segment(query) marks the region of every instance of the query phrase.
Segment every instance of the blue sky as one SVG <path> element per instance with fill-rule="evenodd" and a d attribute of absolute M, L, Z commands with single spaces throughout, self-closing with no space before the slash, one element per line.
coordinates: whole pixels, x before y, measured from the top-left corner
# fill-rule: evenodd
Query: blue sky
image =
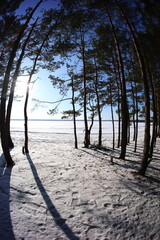
<path fill-rule="evenodd" d="M 21 4 L 19 8 L 20 9 L 17 9 L 16 13 L 20 15 L 25 13 L 25 10 L 29 7 L 33 7 L 31 8 L 35 7 L 35 5 L 40 1 L 38 0 L 24 0 Z M 34 16 L 37 17 L 37 16 L 40 12 L 40 11 L 44 9 L 48 9 L 52 7 L 53 7 L 53 8 L 58 6 L 59 0 L 49 0 L 42 2 L 38 9 L 36 11 Z"/>
<path fill-rule="evenodd" d="M 53 116 L 48 114 L 49 110 L 54 108 L 55 106 L 56 108 L 57 103 L 53 104 L 52 103 L 62 99 L 62 95 L 59 94 L 59 90 L 53 87 L 51 81 L 48 76 L 49 76 L 50 72 L 41 69 L 37 74 L 33 75 L 32 82 L 34 82 L 35 83 L 30 85 L 30 90 L 28 108 L 28 117 L 32 119 L 60 119 L 62 116 L 62 112 L 66 110 L 72 109 L 71 101 L 69 100 L 61 102 L 61 103 L 58 108 L 58 112 L 57 114 Z M 26 92 L 26 82 L 28 81 L 28 77 L 27 77 L 22 76 L 18 78 L 15 94 L 15 96 L 18 95 L 22 97 L 18 98 L 15 98 L 14 105 L 13 103 L 12 118 L 15 119 L 23 119 L 24 115 L 23 113 L 25 96 Z M 54 72 L 55 76 L 59 76 L 60 77 L 62 75 L 67 77 L 67 73 L 65 67 L 62 68 Z M 103 111 L 103 119 L 110 119 L 110 106 Z M 46 102 L 52 102 L 51 104 L 45 103 L 40 103 L 37 107 L 37 103 L 32 99 L 35 99 Z M 68 91 L 66 97 L 64 98 L 70 98 L 71 96 L 71 91 Z M 83 114 L 78 118 L 83 119 Z"/>
<path fill-rule="evenodd" d="M 50 109 L 54 108 L 57 104 L 47 104 L 42 103 L 37 106 L 36 108 L 36 102 L 32 100 L 35 99 L 42 101 L 45 101 L 54 102 L 59 100 L 63 97 L 59 94 L 59 90 L 54 88 L 52 84 L 50 79 L 48 77 L 49 73 L 45 70 L 41 70 L 37 73 L 39 74 L 34 75 L 32 81 L 35 83 L 30 85 L 30 91 L 28 108 L 28 112 L 29 118 L 45 118 L 43 119 L 50 118 L 57 119 L 61 118 L 62 114 L 61 113 L 62 111 L 67 110 L 71 108 L 70 101 L 66 101 L 61 103 L 59 107 L 58 113 L 54 116 L 48 115 L 49 109 Z M 21 76 L 23 77 L 19 77 L 17 84 L 15 95 L 24 96 L 21 98 L 15 99 L 13 106 L 12 117 L 13 118 L 23 118 L 24 98 L 26 91 L 26 83 L 29 77 L 25 77 Z M 55 72 L 55 75 L 58 76 L 63 73 L 65 72 L 63 71 L 59 70 Z M 71 97 L 69 92 L 67 93 L 68 97 Z"/>
<path fill-rule="evenodd" d="M 50 74 L 45 70 L 40 70 L 37 74 L 33 76 L 32 81 L 36 80 L 36 82 L 31 86 L 30 90 L 30 94 L 28 108 L 28 112 L 29 118 L 60 118 L 62 114 L 61 113 L 64 109 L 68 107 L 67 104 L 63 104 L 63 106 L 61 105 L 59 110 L 60 114 L 57 114 L 57 116 L 51 116 L 46 113 L 56 105 L 50 104 L 41 104 L 39 107 L 35 108 L 35 102 L 32 101 L 32 97 L 33 98 L 43 101 L 48 101 L 53 102 L 58 100 L 62 98 L 61 97 L 57 89 L 54 89 L 48 76 Z M 13 106 L 12 114 L 12 118 L 23 118 L 24 96 L 23 98 L 15 99 Z M 39 15 L 41 14 L 41 10 L 50 8 L 51 7 L 57 7 L 58 1 L 56 0 L 49 0 L 41 4 L 34 15 L 35 18 Z M 21 95 L 25 96 L 25 89 L 26 85 L 25 83 L 28 79 L 28 77 L 24 77 L 22 76 L 18 78 L 17 89 L 15 95 Z M 26 0 L 20 5 L 20 8 L 15 12 L 19 15 L 24 14 L 26 9 L 29 7 L 33 7 L 37 4 L 39 0 L 34 0 L 30 1 Z M 58 75 L 57 76 L 61 74 L 61 70 L 54 74 Z M 26 61 L 24 65 L 28 65 Z"/>
<path fill-rule="evenodd" d="M 60 119 L 62 115 L 61 113 L 62 111 L 72 109 L 72 107 L 70 103 L 70 101 L 65 101 L 60 104 L 58 109 L 58 113 L 54 116 L 48 115 L 49 109 L 55 108 L 56 104 L 40 104 L 40 105 L 36 107 L 36 103 L 31 99 L 37 99 L 41 101 L 45 101 L 54 102 L 59 100 L 63 97 L 59 94 L 59 89 L 54 89 L 50 80 L 47 75 L 51 74 L 45 70 L 41 70 L 37 73 L 39 74 L 34 75 L 32 81 L 36 80 L 34 84 L 30 87 L 30 92 L 28 108 L 28 117 L 31 119 Z M 25 90 L 26 85 L 25 83 L 28 79 L 28 77 L 22 77 L 24 76 L 20 77 L 19 77 L 17 85 L 17 90 L 15 94 L 23 96 L 23 98 L 20 98 L 19 101 L 15 100 L 13 106 L 12 114 L 12 118 L 17 119 L 21 119 L 25 116 L 23 114 Z M 17 12 L 18 14 L 22 14 L 24 13 L 26 8 L 29 7 L 33 7 L 37 4 L 38 0 L 34 0 L 30 1 L 26 0 L 21 5 L 18 11 Z M 48 0 L 48 1 L 42 4 L 41 5 L 37 11 L 35 15 L 36 18 L 38 14 L 40 14 L 40 10 L 44 8 L 48 8 L 57 6 L 57 1 L 52 0 Z M 54 72 L 55 76 L 66 75 L 67 73 L 65 68 L 64 67 Z M 110 109 L 108 106 L 103 113 L 103 119 L 110 119 Z M 71 92 L 69 91 L 66 97 L 71 97 Z M 79 118 L 83 119 L 83 115 Z"/>

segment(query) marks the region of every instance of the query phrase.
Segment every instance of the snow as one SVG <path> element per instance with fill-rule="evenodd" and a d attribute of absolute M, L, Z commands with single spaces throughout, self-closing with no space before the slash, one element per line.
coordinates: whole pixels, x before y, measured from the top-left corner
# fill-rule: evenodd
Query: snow
<path fill-rule="evenodd" d="M 63 240 L 67 239 L 94 240 L 160 240 L 160 234 L 160 139 L 158 139 L 157 146 L 154 152 L 154 158 L 149 167 L 145 178 L 134 174 L 139 166 L 143 148 L 143 124 L 140 125 L 140 134 L 137 152 L 133 153 L 134 145 L 133 141 L 128 145 L 127 150 L 126 161 L 118 159 L 119 153 L 119 149 L 112 150 L 112 146 L 111 123 L 105 122 L 103 127 L 104 134 L 103 143 L 107 150 L 99 150 L 95 148 L 87 149 L 83 148 L 83 123 L 78 121 L 78 129 L 79 149 L 74 149 L 74 141 L 72 131 L 72 122 L 34 122 L 30 123 L 29 142 L 30 153 L 26 156 L 22 154 L 22 148 L 24 140 L 23 127 L 23 122 L 12 122 L 12 136 L 16 147 L 10 152 L 16 164 L 13 168 L 5 168 L 3 154 L 0 156 L 0 240 Z M 97 138 L 97 122 L 93 128 L 92 142 L 96 142 Z M 113 163 L 110 161 L 113 156 Z"/>

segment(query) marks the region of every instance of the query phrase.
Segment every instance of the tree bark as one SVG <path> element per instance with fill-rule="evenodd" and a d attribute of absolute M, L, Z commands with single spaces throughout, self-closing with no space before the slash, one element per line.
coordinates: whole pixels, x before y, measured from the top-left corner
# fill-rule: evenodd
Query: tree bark
<path fill-rule="evenodd" d="M 139 119 L 138 112 L 138 102 L 137 89 L 136 90 L 135 102 L 136 108 L 136 126 L 135 137 L 135 141 L 134 152 L 136 152 L 137 148 L 138 134 Z M 135 86 L 136 88 L 136 84 L 135 82 Z"/>
<path fill-rule="evenodd" d="M 6 104 L 8 87 L 9 85 L 10 75 L 12 68 L 14 59 L 16 55 L 17 49 L 18 51 L 19 44 L 24 32 L 26 29 L 30 20 L 32 17 L 34 13 L 40 4 L 41 4 L 42 0 L 40 0 L 33 10 L 32 11 L 29 16 L 25 23 L 21 29 L 14 43 L 10 56 L 7 66 L 6 71 L 4 78 L 2 89 L 1 97 L 0 116 L 1 137 L 1 141 L 2 147 L 6 162 L 7 162 L 7 166 L 12 166 L 14 165 L 14 161 L 12 159 L 8 146 L 8 138 L 6 132 Z"/>
<path fill-rule="evenodd" d="M 150 147 L 149 157 L 152 158 L 153 152 L 154 147 L 156 143 L 156 134 L 157 118 L 156 103 L 155 90 L 153 81 L 153 77 L 150 64 L 147 56 L 145 56 L 146 58 L 146 60 L 148 68 L 149 75 L 151 88 L 152 101 L 153 113 L 153 120 L 152 131 L 152 135 Z"/>
<path fill-rule="evenodd" d="M 74 90 L 74 85 L 73 76 L 72 78 L 72 102 L 73 112 L 73 116 L 74 130 L 75 145 L 76 150 L 77 148 L 78 150 L 78 144 L 77 135 L 76 122 L 75 109 L 75 105 Z"/>
<path fill-rule="evenodd" d="M 139 171 L 138 171 L 140 175 L 145 175 L 149 162 L 148 162 L 150 146 L 150 99 L 148 82 L 144 59 L 142 55 L 140 46 L 134 31 L 133 30 L 131 25 L 125 13 L 118 0 L 116 0 L 116 2 L 119 7 L 120 11 L 126 22 L 131 35 L 138 58 L 140 67 L 143 84 L 144 90 L 145 111 L 145 124 L 144 143 L 144 148 L 140 166 Z"/>
<path fill-rule="evenodd" d="M 156 102 L 157 114 L 158 118 L 157 129 L 157 137 L 160 138 L 160 97 L 158 93 L 156 91 Z"/>
<path fill-rule="evenodd" d="M 102 120 L 101 113 L 100 102 L 98 90 L 98 71 L 96 63 L 96 60 L 95 62 L 95 81 L 96 79 L 95 83 L 95 87 L 97 102 L 98 119 L 99 127 L 98 143 L 99 146 L 102 146 Z"/>
<path fill-rule="evenodd" d="M 25 139 L 24 148 L 25 154 L 29 153 L 28 144 L 28 120 L 27 109 L 29 94 L 29 84 L 28 82 L 26 93 L 26 95 L 24 107 L 24 123 L 25 135 Z"/>
<path fill-rule="evenodd" d="M 89 148 L 90 140 L 89 141 L 90 136 L 88 128 L 87 112 L 87 91 L 86 76 L 86 70 L 85 55 L 85 49 L 84 36 L 81 36 L 81 42 L 82 50 L 82 54 L 83 70 L 83 83 L 84 97 L 83 101 L 84 107 L 84 119 L 85 131 L 84 146 L 85 148 Z"/>
<path fill-rule="evenodd" d="M 110 84 L 109 90 L 110 88 L 110 97 L 111 111 L 112 126 L 112 133 L 113 137 L 112 148 L 115 149 L 115 129 L 114 120 L 113 107 L 113 103 L 112 96 L 113 98 L 112 93 L 111 80 L 109 84 Z"/>
<path fill-rule="evenodd" d="M 118 114 L 118 135 L 117 144 L 117 148 L 121 147 L 120 146 L 121 136 L 121 117 L 120 102 L 120 91 L 121 87 L 120 86 L 122 85 L 121 81 L 121 77 L 119 69 L 119 64 L 117 60 L 117 68 L 116 70 L 116 65 L 114 55 L 112 55 L 114 68 L 115 77 L 117 89 L 117 93 L 118 105 L 118 110 L 117 108 Z M 117 72 L 118 69 L 118 74 Z"/>
<path fill-rule="evenodd" d="M 127 137 L 128 119 L 129 119 L 128 114 L 128 107 L 126 93 L 126 83 L 124 71 L 123 61 L 118 39 L 112 21 L 109 11 L 106 9 L 109 19 L 112 30 L 113 36 L 116 46 L 117 53 L 119 65 L 121 73 L 122 81 L 121 87 L 122 101 L 122 133 L 121 144 L 121 148 L 120 159 L 125 159 L 126 151 L 127 141 Z"/>
<path fill-rule="evenodd" d="M 133 119 L 132 117 L 133 121 L 133 130 L 134 128 L 133 137 L 133 141 L 135 141 L 136 131 L 135 115 L 136 111 L 135 96 L 135 95 L 133 87 L 132 78 L 131 80 L 131 91 L 132 95 L 133 109 Z"/>
<path fill-rule="evenodd" d="M 14 146 L 11 136 L 10 131 L 10 127 L 11 113 L 12 107 L 14 96 L 14 92 L 17 80 L 17 79 L 19 72 L 20 67 L 22 62 L 22 60 L 24 56 L 26 46 L 29 40 L 34 28 L 36 24 L 38 19 L 37 19 L 33 25 L 23 45 L 21 53 L 17 62 L 15 71 L 14 73 L 12 82 L 11 87 L 8 103 L 7 107 L 6 124 L 6 135 L 8 139 L 8 146 L 9 148 L 13 148 Z"/>
<path fill-rule="evenodd" d="M 120 146 L 121 134 L 121 117 L 120 102 L 120 86 L 118 85 L 121 85 L 121 82 L 119 68 L 119 64 L 118 67 L 118 77 L 117 75 L 115 63 L 114 64 L 115 77 L 116 81 L 117 88 L 118 92 L 117 90 L 118 104 L 118 110 L 117 108 L 118 112 L 118 135 L 117 148 L 121 147 Z M 119 83 L 118 81 L 119 78 Z"/>
<path fill-rule="evenodd" d="M 31 82 L 32 77 L 35 71 L 36 66 L 38 59 L 38 58 L 45 43 L 47 39 L 53 28 L 52 26 L 46 35 L 39 49 L 38 50 L 37 54 L 34 61 L 32 70 L 31 71 L 27 85 L 26 94 L 25 102 L 24 107 L 24 118 L 25 124 L 24 122 L 25 137 L 24 150 L 25 153 L 29 153 L 28 144 L 28 120 L 27 109 L 29 94 L 29 86 Z"/>
<path fill-rule="evenodd" d="M 89 146 L 90 144 L 91 146 L 91 140 L 90 142 L 91 137 L 90 139 L 91 135 L 91 131 L 93 126 L 94 120 L 94 115 L 95 117 L 94 113 L 94 109 L 92 115 L 91 119 L 91 123 L 88 130 Z"/>
<path fill-rule="evenodd" d="M 127 144 L 131 143 L 130 142 L 130 121 L 129 119 L 127 130 Z"/>

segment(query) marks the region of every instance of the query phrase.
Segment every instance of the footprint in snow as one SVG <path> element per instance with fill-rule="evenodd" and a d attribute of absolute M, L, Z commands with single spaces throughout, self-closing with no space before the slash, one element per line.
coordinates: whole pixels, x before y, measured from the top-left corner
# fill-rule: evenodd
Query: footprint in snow
<path fill-rule="evenodd" d="M 72 205 L 78 205 L 79 201 L 79 199 L 78 192 L 76 191 L 74 192 L 72 192 Z"/>

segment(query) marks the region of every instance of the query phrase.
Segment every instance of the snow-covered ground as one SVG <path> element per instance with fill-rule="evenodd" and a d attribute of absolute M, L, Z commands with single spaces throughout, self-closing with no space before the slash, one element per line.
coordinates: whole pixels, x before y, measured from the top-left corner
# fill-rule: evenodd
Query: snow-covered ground
<path fill-rule="evenodd" d="M 143 141 L 143 124 L 140 124 L 140 130 L 138 148 L 136 154 L 132 151 L 134 147 L 133 141 L 128 145 L 126 159 L 125 161 L 118 159 L 119 153 L 119 148 L 112 152 L 112 131 L 111 123 L 107 122 L 103 122 L 103 130 L 104 134 L 103 145 L 107 148 L 106 151 L 98 150 L 94 148 L 90 149 L 83 148 L 83 123 L 78 121 L 78 129 L 79 149 L 74 149 L 74 141 L 72 131 L 72 122 L 59 121 L 61 122 L 30 122 L 29 145 L 30 153 L 26 156 L 22 154 L 22 149 L 24 138 L 22 122 L 12 122 L 12 136 L 16 147 L 10 152 L 16 164 L 13 168 L 3 168 L 4 159 L 2 154 L 0 160 L 0 240 L 83 240 L 160 240 L 160 138 L 158 140 L 153 159 L 148 169 L 146 178 L 141 177 L 133 174 L 139 166 L 142 153 Z M 97 137 L 97 127 L 96 123 L 93 130 L 92 141 L 96 143 Z M 114 156 L 112 165 L 110 156 Z"/>

